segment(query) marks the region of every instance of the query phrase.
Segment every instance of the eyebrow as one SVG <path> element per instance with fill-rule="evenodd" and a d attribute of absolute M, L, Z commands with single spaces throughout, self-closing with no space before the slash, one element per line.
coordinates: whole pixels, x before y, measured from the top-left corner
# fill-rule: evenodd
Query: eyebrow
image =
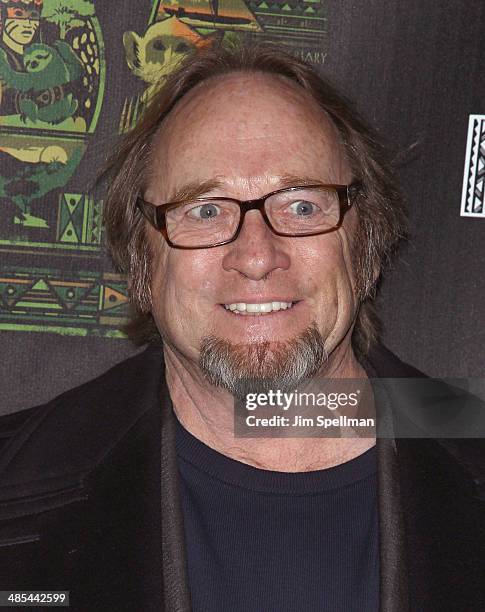
<path fill-rule="evenodd" d="M 280 176 L 278 180 L 279 188 L 291 187 L 296 186 L 303 186 L 319 184 L 323 184 L 325 183 L 320 177 L 319 179 L 312 177 L 299 175 L 285 174 Z"/>
<path fill-rule="evenodd" d="M 211 191 L 224 185 L 223 180 L 215 178 L 200 182 L 190 182 L 184 185 L 175 192 L 169 203 L 175 204 L 198 198 L 209 193 Z"/>
<path fill-rule="evenodd" d="M 208 194 L 214 189 L 224 187 L 226 183 L 220 178 L 215 178 L 200 182 L 190 182 L 184 185 L 176 191 L 168 203 L 173 204 L 181 203 L 198 198 Z M 306 176 L 287 174 L 277 177 L 277 182 L 271 191 L 296 186 L 304 186 L 318 184 L 322 184 L 322 180 Z"/>

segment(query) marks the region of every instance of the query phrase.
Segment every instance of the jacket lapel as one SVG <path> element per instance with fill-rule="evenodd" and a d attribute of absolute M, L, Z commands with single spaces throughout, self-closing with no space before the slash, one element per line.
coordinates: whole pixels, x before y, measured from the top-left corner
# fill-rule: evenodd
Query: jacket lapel
<path fill-rule="evenodd" d="M 178 479 L 178 472 L 175 441 L 175 419 L 171 399 L 163 376 L 161 392 L 162 427 L 161 436 L 161 509 L 162 539 L 162 576 L 165 612 L 190 612 L 191 609 L 187 570 L 185 537 Z"/>
<path fill-rule="evenodd" d="M 376 442 L 378 474 L 379 549 L 380 557 L 380 582 L 379 609 L 383 612 L 405 612 L 409 611 L 407 576 L 405 554 L 405 538 L 403 518 L 401 511 L 400 486 L 398 474 L 398 462 L 394 440 L 385 438 L 378 438 Z"/>

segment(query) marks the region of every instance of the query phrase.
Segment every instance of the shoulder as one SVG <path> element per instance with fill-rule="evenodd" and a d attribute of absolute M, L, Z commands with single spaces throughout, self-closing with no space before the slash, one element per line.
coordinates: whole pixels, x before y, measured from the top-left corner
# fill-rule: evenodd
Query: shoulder
<path fill-rule="evenodd" d="M 446 473 L 456 476 L 456 483 L 467 487 L 473 497 L 485 501 L 485 402 L 465 389 L 467 380 L 451 381 L 429 377 L 411 365 L 404 362 L 381 344 L 375 348 L 368 358 L 375 379 L 374 390 L 389 402 L 392 415 L 393 434 L 401 464 L 405 470 L 408 465 L 413 479 L 420 473 L 427 473 L 432 480 Z"/>
<path fill-rule="evenodd" d="M 97 378 L 64 393 L 48 403 L 16 413 L 0 417 L 0 440 L 4 443 L 0 459 L 0 485 L 9 486 L 19 482 L 34 481 L 57 478 L 66 474 L 87 472 L 100 462 L 149 411 L 156 407 L 160 385 L 164 373 L 163 352 L 160 346 L 150 345 L 146 350 L 118 364 Z"/>
<path fill-rule="evenodd" d="M 7 441 L 0 459 L 0 556 L 3 582 L 10 588 L 18 590 L 37 588 L 71 589 L 71 606 L 78 610 L 98 609 L 98 605 L 125 609 L 126 597 L 131 598 L 133 610 L 142 597 L 145 583 L 138 581 L 138 575 L 147 575 L 158 562 L 157 531 L 159 527 L 160 473 L 160 392 L 164 393 L 164 366 L 162 348 L 151 347 L 140 354 L 117 365 L 99 377 L 58 397 L 43 405 L 0 419 L 0 426 Z M 134 566 L 145 568 L 139 573 L 132 571 Z"/>
<path fill-rule="evenodd" d="M 382 344 L 375 344 L 371 350 L 368 356 L 362 359 L 363 364 L 369 376 L 381 378 L 427 378 L 427 375 L 416 368 L 400 359 L 398 356 Z"/>

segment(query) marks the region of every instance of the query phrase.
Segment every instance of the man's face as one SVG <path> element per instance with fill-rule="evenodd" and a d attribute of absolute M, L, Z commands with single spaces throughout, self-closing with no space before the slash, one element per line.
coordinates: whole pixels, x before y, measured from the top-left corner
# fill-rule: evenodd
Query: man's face
<path fill-rule="evenodd" d="M 167 348 L 189 363 L 205 367 L 210 363 L 231 369 L 233 378 L 272 377 L 294 369 L 294 361 L 305 362 L 310 359 L 308 349 L 313 343 L 313 366 L 303 374 L 312 376 L 325 362 L 325 353 L 334 359 L 349 348 L 350 330 L 357 308 L 351 262 L 351 236 L 356 224 L 355 212 L 351 209 L 342 228 L 329 234 L 294 238 L 274 235 L 258 211 L 248 211 L 237 241 L 209 249 L 184 250 L 171 248 L 152 227 L 149 235 L 154 255 L 152 275 L 153 315 Z M 144 197 L 158 205 L 171 200 L 186 187 L 218 179 L 221 185 L 201 195 L 234 197 L 243 200 L 258 198 L 281 187 L 299 184 L 299 177 L 317 182 L 347 184 L 352 178 L 335 129 L 316 104 L 297 86 L 277 77 L 260 74 L 233 73 L 201 84 L 184 97 L 167 118 L 155 142 L 150 181 Z M 254 316 L 237 314 L 224 307 L 230 303 L 293 302 L 292 308 Z"/>
<path fill-rule="evenodd" d="M 38 10 L 32 10 L 26 9 L 20 7 L 8 7 L 4 28 L 4 40 L 8 45 L 8 38 L 18 45 L 24 46 L 29 44 L 33 39 L 40 23 L 40 16 Z"/>

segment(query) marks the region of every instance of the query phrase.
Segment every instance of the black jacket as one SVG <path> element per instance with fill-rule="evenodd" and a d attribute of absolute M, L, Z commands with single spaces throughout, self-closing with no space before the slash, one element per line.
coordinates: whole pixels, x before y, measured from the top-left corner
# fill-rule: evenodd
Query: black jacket
<path fill-rule="evenodd" d="M 183 612 L 191 610 L 186 571 L 184 534 L 178 488 L 174 433 L 175 419 L 165 381 L 162 348 L 153 344 L 140 354 L 120 364 L 98 378 L 64 394 L 45 405 L 3 417 L 0 422 L 4 444 L 0 464 L 0 590 L 70 590 L 71 609 L 85 612 L 114 610 Z M 430 611 L 477 612 L 485 609 L 485 446 L 483 440 L 383 439 L 377 439 L 380 554 L 380 608 L 382 612 Z M 379 346 L 364 365 L 371 375 L 396 378 L 424 376 Z M 443 393 L 453 396 L 453 390 L 447 387 Z M 388 391 L 392 408 L 393 390 Z"/>

